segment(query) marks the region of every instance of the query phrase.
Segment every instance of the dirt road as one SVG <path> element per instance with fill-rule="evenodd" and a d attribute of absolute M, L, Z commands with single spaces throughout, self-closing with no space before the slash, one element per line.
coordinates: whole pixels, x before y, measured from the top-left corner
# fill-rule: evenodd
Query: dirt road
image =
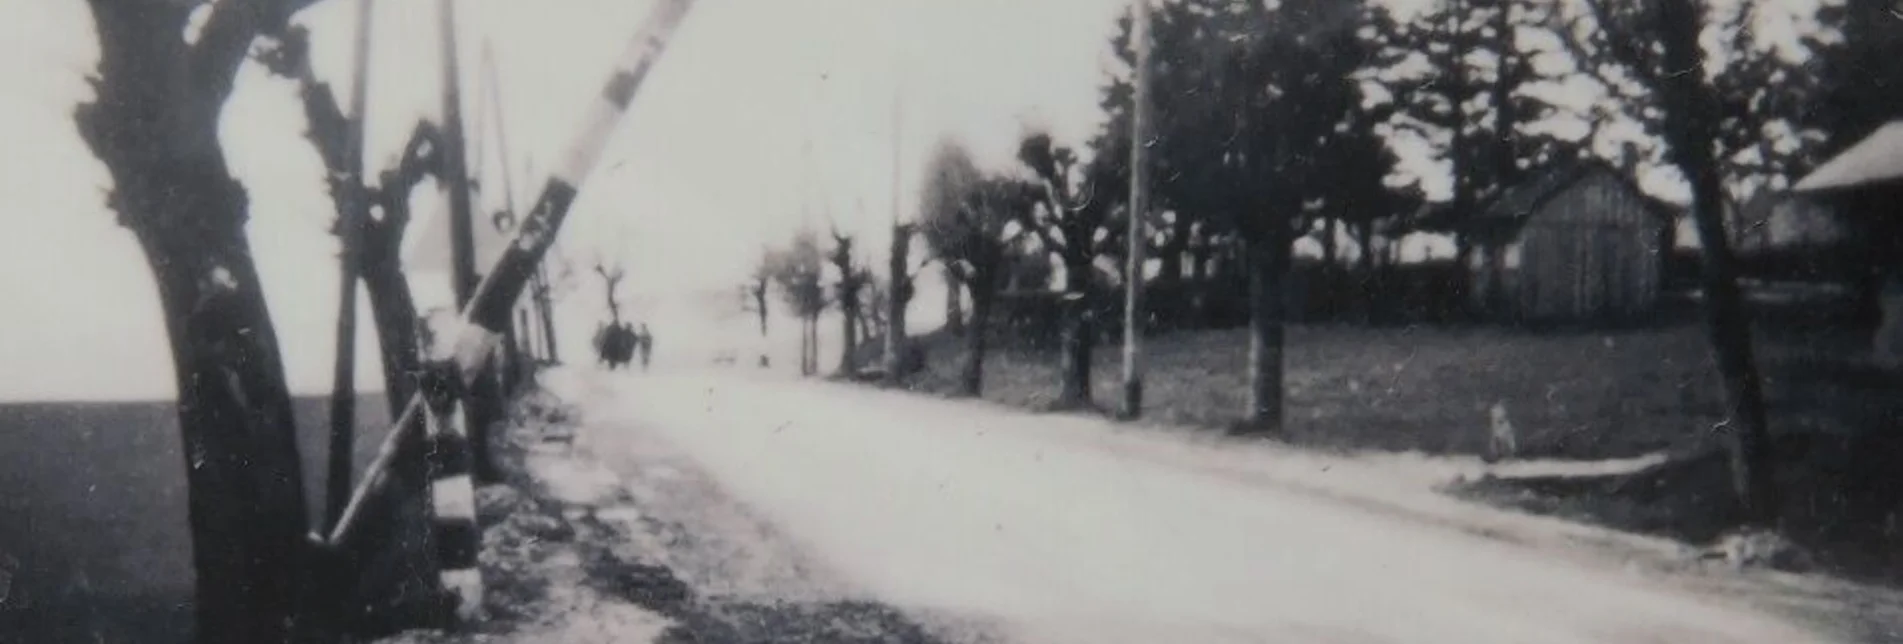
<path fill-rule="evenodd" d="M 1210 642 L 1794 643 L 1844 641 L 1754 608 L 1743 599 L 1698 593 L 1592 558 L 1495 540 L 1201 467 L 1191 458 L 1157 459 L 1095 439 L 1086 425 L 980 405 L 839 386 L 704 374 L 561 378 L 560 394 L 584 408 L 591 448 L 609 454 L 640 441 L 665 444 L 721 490 L 759 514 L 782 538 L 854 589 L 900 609 L 994 624 L 1009 640 L 1035 643 Z"/>

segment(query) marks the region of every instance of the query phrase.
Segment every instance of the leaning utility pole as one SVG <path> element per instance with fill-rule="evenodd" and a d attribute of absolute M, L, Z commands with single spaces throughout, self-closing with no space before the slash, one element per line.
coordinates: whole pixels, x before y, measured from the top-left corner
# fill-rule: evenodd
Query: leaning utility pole
<path fill-rule="evenodd" d="M 355 439 L 355 374 L 357 294 L 361 246 L 359 218 L 367 215 L 368 204 L 363 173 L 363 158 L 373 0 L 358 0 L 351 102 L 347 118 L 344 166 L 345 172 L 337 198 L 339 203 L 337 224 L 340 243 L 340 284 L 332 392 L 329 410 L 331 424 L 326 485 L 325 526 L 335 525 L 343 513 L 351 493 Z"/>
<path fill-rule="evenodd" d="M 1150 94 L 1152 89 L 1150 79 L 1151 32 L 1149 0 L 1135 0 L 1132 32 L 1135 49 L 1135 78 L 1132 115 L 1131 180 L 1127 242 L 1128 264 L 1125 277 L 1126 295 L 1124 322 L 1123 365 L 1123 400 L 1119 415 L 1127 419 L 1138 418 L 1142 412 L 1141 340 L 1143 331 L 1143 286 L 1147 244 L 1145 225 L 1149 207 L 1150 166 L 1146 149 L 1150 138 Z"/>

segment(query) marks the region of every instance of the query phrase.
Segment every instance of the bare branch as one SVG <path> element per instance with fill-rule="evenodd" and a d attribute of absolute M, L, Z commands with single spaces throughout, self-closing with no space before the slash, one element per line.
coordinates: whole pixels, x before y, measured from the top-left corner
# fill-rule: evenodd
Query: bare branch
<path fill-rule="evenodd" d="M 189 65 L 193 86 L 204 96 L 221 101 L 231 93 L 237 70 L 249 52 L 253 41 L 259 34 L 277 34 L 284 30 L 293 14 L 320 0 L 221 0 L 211 4 L 211 12 L 189 54 Z"/>

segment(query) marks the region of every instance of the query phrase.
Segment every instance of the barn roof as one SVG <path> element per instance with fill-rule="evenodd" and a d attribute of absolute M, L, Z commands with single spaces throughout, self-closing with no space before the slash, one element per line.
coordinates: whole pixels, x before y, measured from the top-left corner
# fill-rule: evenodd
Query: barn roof
<path fill-rule="evenodd" d="M 1616 170 L 1596 159 L 1558 161 L 1531 174 L 1530 178 L 1502 189 L 1484 203 L 1475 218 L 1491 222 L 1520 222 L 1535 213 L 1551 199 L 1563 193 L 1569 188 L 1592 175 L 1602 173 L 1617 177 L 1621 176 Z M 1635 186 L 1630 186 L 1636 194 L 1643 195 Z"/>
<path fill-rule="evenodd" d="M 1675 221 L 1676 208 L 1645 193 L 1631 178 L 1600 159 L 1586 158 L 1557 161 L 1530 173 L 1528 178 L 1516 184 L 1502 188 L 1484 201 L 1470 223 L 1485 230 L 1514 231 L 1525 223 L 1549 201 L 1586 179 L 1601 174 L 1611 177 L 1644 204 L 1647 211 L 1663 222 Z"/>
<path fill-rule="evenodd" d="M 1903 120 L 1888 123 L 1821 166 L 1793 186 L 1793 192 L 1820 192 L 1853 188 L 1903 179 Z"/>

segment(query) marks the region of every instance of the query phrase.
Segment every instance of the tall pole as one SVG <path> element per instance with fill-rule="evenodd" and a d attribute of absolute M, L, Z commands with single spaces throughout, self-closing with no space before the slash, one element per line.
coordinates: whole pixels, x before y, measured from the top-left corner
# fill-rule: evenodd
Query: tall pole
<path fill-rule="evenodd" d="M 453 285 L 458 309 L 465 307 L 473 295 L 477 282 L 474 250 L 472 206 L 465 149 L 465 135 L 462 114 L 460 76 L 453 0 L 439 0 L 439 30 L 443 71 L 444 166 L 445 182 L 449 195 Z"/>
<path fill-rule="evenodd" d="M 1132 34 L 1135 45 L 1135 82 L 1132 113 L 1131 178 L 1127 240 L 1128 264 L 1125 277 L 1126 295 L 1124 322 L 1123 367 L 1123 398 L 1120 416 L 1126 419 L 1138 418 L 1142 412 L 1142 378 L 1141 361 L 1143 322 L 1142 296 L 1147 244 L 1145 224 L 1149 208 L 1150 167 L 1147 152 L 1151 128 L 1150 81 L 1151 29 L 1149 0 L 1135 0 Z"/>
<path fill-rule="evenodd" d="M 354 46 L 352 93 L 346 129 L 343 189 L 339 191 L 338 230 L 340 241 L 340 284 L 332 392 L 329 410 L 331 425 L 327 473 L 325 526 L 335 525 L 341 517 L 351 495 L 355 444 L 355 374 L 357 294 L 361 246 L 359 225 L 367 207 L 363 176 L 363 158 L 373 0 L 359 0 Z"/>
<path fill-rule="evenodd" d="M 479 277 L 475 269 L 474 223 L 471 188 L 468 175 L 465 130 L 462 118 L 460 71 L 453 0 L 439 0 L 439 30 L 443 70 L 444 182 L 449 194 L 452 267 L 452 283 L 459 310 L 467 308 L 477 289 Z M 476 480 L 485 482 L 495 480 L 497 473 L 490 457 L 489 430 L 492 421 L 500 417 L 501 394 L 495 364 L 485 362 L 478 376 L 470 383 L 464 406 Z M 505 315 L 497 329 L 506 333 L 509 321 Z"/>
<path fill-rule="evenodd" d="M 906 339 L 906 310 L 911 290 L 907 253 L 910 241 L 910 232 L 901 222 L 901 164 L 903 109 L 903 92 L 895 90 L 893 106 L 893 134 L 891 168 L 891 242 L 887 300 L 885 356 L 885 371 L 887 380 L 895 382 L 901 376 L 902 356 Z"/>

